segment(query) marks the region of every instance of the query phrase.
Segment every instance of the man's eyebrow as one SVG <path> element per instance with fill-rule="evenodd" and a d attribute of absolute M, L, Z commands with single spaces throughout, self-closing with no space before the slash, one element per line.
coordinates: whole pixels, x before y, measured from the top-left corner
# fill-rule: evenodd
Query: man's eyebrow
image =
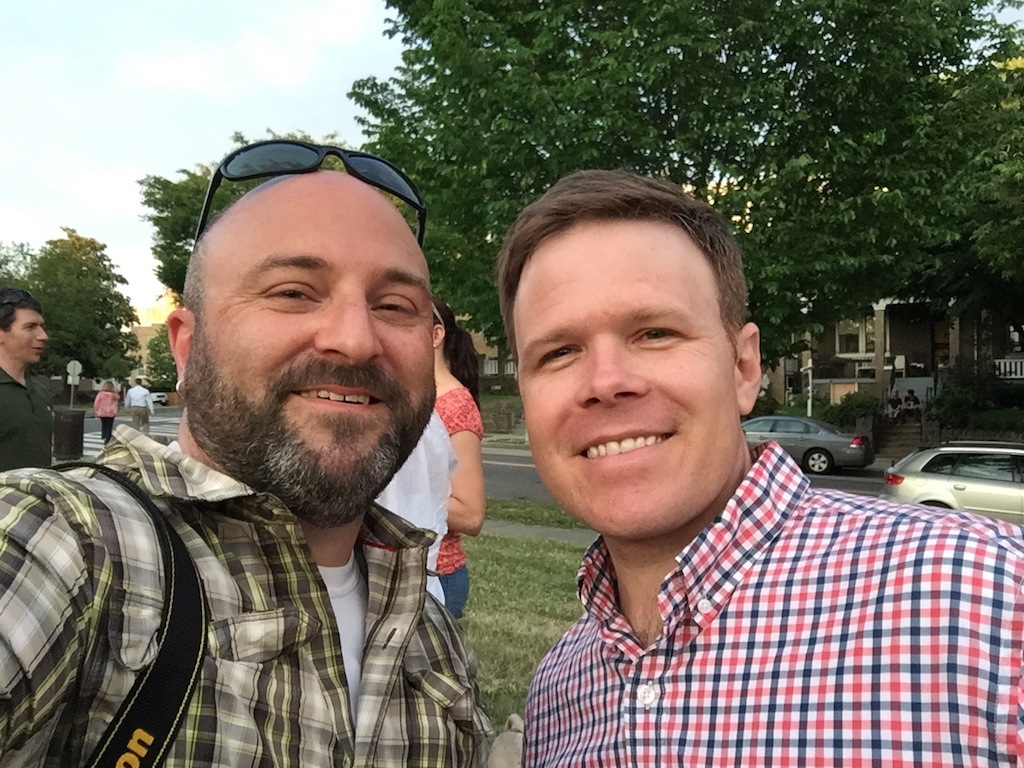
<path fill-rule="evenodd" d="M 383 271 L 382 275 L 383 281 L 390 284 L 395 283 L 420 288 L 429 294 L 430 290 L 429 281 L 422 275 L 418 273 L 398 268 L 389 268 Z"/>
<path fill-rule="evenodd" d="M 274 269 L 294 268 L 310 271 L 321 270 L 329 268 L 328 262 L 323 258 L 311 255 L 301 254 L 290 255 L 280 254 L 273 254 L 259 262 L 249 271 L 257 273 Z"/>

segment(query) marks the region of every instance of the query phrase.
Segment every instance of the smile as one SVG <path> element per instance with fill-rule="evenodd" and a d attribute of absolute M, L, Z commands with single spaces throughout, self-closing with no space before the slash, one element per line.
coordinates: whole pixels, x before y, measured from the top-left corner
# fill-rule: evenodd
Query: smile
<path fill-rule="evenodd" d="M 591 459 L 606 456 L 613 456 L 626 453 L 662 442 L 665 438 L 661 436 L 642 436 L 634 438 L 627 438 L 620 441 L 612 441 L 589 447 L 586 451 L 586 458 Z"/>
<path fill-rule="evenodd" d="M 337 402 L 343 402 L 364 405 L 369 405 L 375 400 L 368 395 L 352 394 L 340 394 L 324 390 L 305 390 L 297 392 L 300 397 L 316 399 L 324 399 Z"/>

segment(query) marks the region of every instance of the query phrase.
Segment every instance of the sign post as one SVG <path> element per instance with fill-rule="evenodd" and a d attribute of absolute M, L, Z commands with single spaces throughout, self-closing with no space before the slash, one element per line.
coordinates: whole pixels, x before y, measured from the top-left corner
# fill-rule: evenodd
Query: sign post
<path fill-rule="evenodd" d="M 80 382 L 80 375 L 82 371 L 82 365 L 79 361 L 72 359 L 66 364 L 67 381 L 70 386 L 70 400 L 69 407 L 73 407 L 74 403 L 75 388 Z"/>

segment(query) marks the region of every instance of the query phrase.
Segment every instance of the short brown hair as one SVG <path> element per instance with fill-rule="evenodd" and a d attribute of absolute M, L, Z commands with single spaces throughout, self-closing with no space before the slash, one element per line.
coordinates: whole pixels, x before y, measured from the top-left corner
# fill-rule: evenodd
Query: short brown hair
<path fill-rule="evenodd" d="M 738 332 L 746 322 L 747 289 L 743 271 L 741 251 L 728 225 L 708 204 L 689 195 L 676 185 L 624 171 L 587 170 L 574 172 L 560 180 L 541 197 L 521 212 L 506 234 L 498 258 L 496 268 L 500 307 L 513 358 L 518 357 L 513 316 L 515 299 L 523 270 L 538 247 L 547 239 L 562 233 L 581 223 L 604 221 L 651 221 L 664 222 L 680 227 L 705 256 L 715 277 L 722 323 L 731 334 Z"/>

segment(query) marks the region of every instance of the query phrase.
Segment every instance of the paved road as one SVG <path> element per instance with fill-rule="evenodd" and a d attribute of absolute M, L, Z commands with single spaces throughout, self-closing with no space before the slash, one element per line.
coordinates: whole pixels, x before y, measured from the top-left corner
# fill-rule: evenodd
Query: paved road
<path fill-rule="evenodd" d="M 528 449 L 510 445 L 495 444 L 487 440 L 483 450 L 485 485 L 489 498 L 523 500 L 537 503 L 554 504 L 554 500 L 540 481 Z M 888 460 L 879 460 L 871 467 L 860 470 L 845 470 L 840 474 L 811 478 L 812 486 L 829 488 L 867 495 L 876 496 L 882 489 L 884 469 L 888 464 Z M 151 419 L 151 435 L 175 435 L 181 415 L 181 408 L 157 406 L 156 414 Z M 85 457 L 95 456 L 102 447 L 99 420 L 86 418 L 85 423 Z M 130 423 L 130 419 L 119 417 L 116 424 Z"/>

